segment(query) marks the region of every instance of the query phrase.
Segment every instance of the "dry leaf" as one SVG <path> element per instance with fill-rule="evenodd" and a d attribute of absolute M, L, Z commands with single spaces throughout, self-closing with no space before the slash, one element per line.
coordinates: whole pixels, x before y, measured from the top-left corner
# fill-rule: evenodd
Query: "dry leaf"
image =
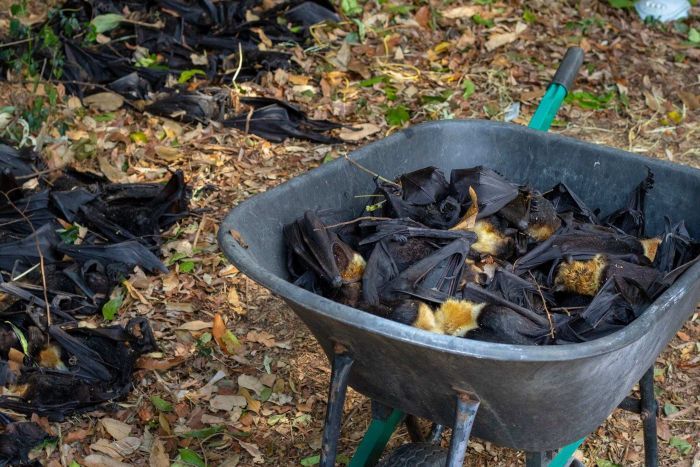
<path fill-rule="evenodd" d="M 127 175 L 123 172 L 110 164 L 106 157 L 100 156 L 99 155 L 98 159 L 100 170 L 111 182 L 116 183 L 127 182 L 128 180 Z"/>
<path fill-rule="evenodd" d="M 645 90 L 643 93 L 645 97 L 645 102 L 647 106 L 648 107 L 652 110 L 659 112 L 663 110 L 659 102 L 655 96 L 651 93 L 650 92 Z"/>
<path fill-rule="evenodd" d="M 339 133 L 340 138 L 346 141 L 358 141 L 377 133 L 382 130 L 380 127 L 371 123 L 364 123 L 355 125 L 351 128 L 343 128 Z"/>
<path fill-rule="evenodd" d="M 259 413 L 261 406 L 261 402 L 253 398 L 249 391 L 244 388 L 239 388 L 239 394 L 245 398 L 247 403 L 247 409 L 255 413 Z"/>
<path fill-rule="evenodd" d="M 513 32 L 501 33 L 492 34 L 489 39 L 485 44 L 486 49 L 490 51 L 514 41 L 515 41 L 520 33 L 527 29 L 527 25 L 524 23 L 517 23 Z"/>
<path fill-rule="evenodd" d="M 195 331 L 200 331 L 206 329 L 212 328 L 213 323 L 209 321 L 207 322 L 199 320 L 194 320 L 196 321 L 191 321 L 183 324 L 176 329 L 180 330 Z"/>
<path fill-rule="evenodd" d="M 110 92 L 102 92 L 93 94 L 83 99 L 84 104 L 92 109 L 103 112 L 111 112 L 120 108 L 124 102 L 124 98 L 118 94 Z"/>
<path fill-rule="evenodd" d="M 240 315 L 246 315 L 246 310 L 241 306 L 239 297 L 238 293 L 235 287 L 230 287 L 228 291 L 227 298 L 229 303 L 235 312 Z"/>
<path fill-rule="evenodd" d="M 250 331 L 246 336 L 246 340 L 250 342 L 255 342 L 260 343 L 264 345 L 269 348 L 276 346 L 276 342 L 273 335 L 268 333 L 264 331 Z"/>
<path fill-rule="evenodd" d="M 107 417 L 100 420 L 101 423 L 106 432 L 116 440 L 120 440 L 126 438 L 130 433 L 133 427 L 128 424 L 112 418 Z"/>
<path fill-rule="evenodd" d="M 64 436 L 62 440 L 63 444 L 70 444 L 77 441 L 81 441 L 91 434 L 91 430 L 87 429 L 77 429 L 79 430 L 72 431 Z"/>
<path fill-rule="evenodd" d="M 259 394 L 264 390 L 264 386 L 259 379 L 253 376 L 243 374 L 238 376 L 238 385 L 243 388 L 249 389 L 253 391 L 257 394 Z"/>
<path fill-rule="evenodd" d="M 165 360 L 157 359 L 146 357 L 142 357 L 137 360 L 136 366 L 137 368 L 150 370 L 165 371 L 179 365 L 185 361 L 187 357 L 177 357 L 170 359 Z"/>
<path fill-rule="evenodd" d="M 212 335 L 222 351 L 230 355 L 235 354 L 240 345 L 240 344 L 235 336 L 231 331 L 227 329 L 220 314 L 218 312 L 214 317 L 212 329 Z"/>
<path fill-rule="evenodd" d="M 247 443 L 239 440 L 239 445 L 253 457 L 253 463 L 263 463 L 264 461 L 262 454 L 259 448 L 256 444 L 251 443 Z"/>
<path fill-rule="evenodd" d="M 92 454 L 84 458 L 83 463 L 86 467 L 131 467 L 132 464 L 124 463 L 113 459 L 107 456 L 99 454 Z"/>
<path fill-rule="evenodd" d="M 243 408 L 247 405 L 247 401 L 244 396 L 232 395 L 217 395 L 210 400 L 210 406 L 213 411 L 231 411 L 235 407 L 239 407 Z"/>
<path fill-rule="evenodd" d="M 121 459 L 131 455 L 141 446 L 141 439 L 136 437 L 127 437 L 122 440 L 111 442 L 106 439 L 102 438 L 89 446 L 92 450 L 101 452 L 108 455 L 113 458 L 117 459 Z"/>
<path fill-rule="evenodd" d="M 159 424 L 161 428 L 166 434 L 170 435 L 172 434 L 172 430 L 171 429 L 170 424 L 164 413 L 160 412 L 158 418 Z"/>
<path fill-rule="evenodd" d="M 453 8 L 443 12 L 442 16 L 446 18 L 453 19 L 470 18 L 480 12 L 481 8 L 474 6 L 463 6 L 459 7 Z"/>
<path fill-rule="evenodd" d="M 423 28 L 427 28 L 430 20 L 430 7 L 427 5 L 422 5 L 417 11 L 414 16 L 415 21 Z"/>
<path fill-rule="evenodd" d="M 155 438 L 152 444 L 149 457 L 149 467 L 170 467 L 170 460 L 165 450 L 165 448 L 160 438 Z"/>

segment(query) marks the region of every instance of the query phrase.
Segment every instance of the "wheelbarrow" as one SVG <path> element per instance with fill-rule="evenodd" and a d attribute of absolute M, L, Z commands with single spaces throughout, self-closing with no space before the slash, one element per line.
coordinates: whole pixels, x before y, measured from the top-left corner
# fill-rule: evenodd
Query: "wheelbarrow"
<path fill-rule="evenodd" d="M 653 366 L 655 359 L 693 311 L 700 298 L 700 264 L 689 269 L 637 319 L 620 331 L 590 342 L 556 346 L 523 346 L 485 342 L 430 333 L 331 301 L 288 282 L 282 227 L 308 210 L 345 209 L 348 221 L 363 212 L 366 203 L 356 195 L 374 192 L 373 179 L 340 158 L 241 203 L 226 216 L 218 232 L 219 243 L 226 257 L 242 272 L 283 299 L 313 333 L 332 364 L 331 377 L 320 460 L 321 467 L 334 466 L 345 396 L 348 385 L 372 400 L 373 420 L 350 465 L 375 465 L 397 424 L 406 419 L 413 429 L 417 417 L 434 421 L 434 431 L 426 438 L 414 429 L 408 431 L 419 441 L 392 455 L 393 465 L 462 465 L 470 434 L 501 446 L 526 451 L 527 466 L 566 466 L 584 437 L 596 429 L 617 406 L 641 414 L 644 421 L 645 465 L 657 465 L 656 404 L 653 386 Z M 700 212 L 693 201 L 700 199 L 700 170 L 540 131 L 548 129 L 582 61 L 581 50 L 569 50 L 529 127 L 497 122 L 473 120 L 436 121 L 413 126 L 351 153 L 348 157 L 370 170 L 390 179 L 431 164 L 448 173 L 451 169 L 482 165 L 495 169 L 513 181 L 527 183 L 543 190 L 563 181 L 589 205 L 599 207 L 605 215 L 624 203 L 624 198 L 651 169 L 655 175 L 655 190 L 647 201 L 646 232 L 653 235 L 663 231 L 664 216 L 685 220 L 691 236 L 700 236 Z M 448 451 L 424 441 L 439 440 L 440 427 L 453 428 Z M 636 382 L 640 383 L 641 398 L 627 397 Z"/>

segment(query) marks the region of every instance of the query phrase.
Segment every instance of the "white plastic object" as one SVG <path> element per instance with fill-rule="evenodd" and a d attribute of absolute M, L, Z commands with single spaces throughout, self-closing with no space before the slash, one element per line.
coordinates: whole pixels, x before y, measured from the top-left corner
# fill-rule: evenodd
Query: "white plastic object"
<path fill-rule="evenodd" d="M 635 4 L 635 8 L 639 15 L 643 20 L 650 17 L 662 22 L 669 22 L 687 17 L 691 6 L 688 0 L 638 0 Z"/>

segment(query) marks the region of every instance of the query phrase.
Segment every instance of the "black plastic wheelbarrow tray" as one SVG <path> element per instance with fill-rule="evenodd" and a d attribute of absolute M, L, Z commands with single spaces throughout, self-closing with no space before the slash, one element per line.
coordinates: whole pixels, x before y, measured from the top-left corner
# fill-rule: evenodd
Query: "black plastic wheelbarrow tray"
<path fill-rule="evenodd" d="M 322 464 L 332 465 L 346 384 L 383 405 L 454 428 L 448 465 L 461 465 L 472 421 L 473 435 L 501 446 L 538 453 L 557 449 L 579 440 L 596 429 L 618 405 L 655 418 L 652 363 L 694 310 L 700 298 L 700 264 L 690 269 L 634 322 L 612 335 L 585 343 L 556 346 L 522 346 L 491 343 L 430 333 L 353 309 L 307 291 L 288 282 L 282 227 L 310 209 L 346 209 L 348 221 L 362 212 L 366 202 L 354 196 L 374 192 L 373 179 L 346 161 L 340 158 L 241 203 L 227 215 L 220 228 L 219 241 L 225 255 L 242 272 L 283 299 L 310 329 L 333 364 Z M 655 187 L 647 202 L 647 234 L 654 235 L 663 231 L 663 216 L 686 220 L 691 236 L 700 236 L 700 170 L 652 159 L 619 150 L 510 124 L 485 121 L 439 121 L 414 126 L 349 154 L 351 159 L 388 179 L 432 164 L 448 173 L 452 169 L 480 165 L 491 167 L 510 179 L 546 189 L 563 180 L 590 206 L 599 207 L 605 215 L 624 203 L 624 198 L 651 169 L 655 176 Z M 642 401 L 625 397 L 646 372 Z"/>

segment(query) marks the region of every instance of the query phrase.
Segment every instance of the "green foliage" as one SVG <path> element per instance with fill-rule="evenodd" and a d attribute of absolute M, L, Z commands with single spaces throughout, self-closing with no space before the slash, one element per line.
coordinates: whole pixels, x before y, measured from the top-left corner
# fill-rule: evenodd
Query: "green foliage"
<path fill-rule="evenodd" d="M 192 261 L 184 261 L 179 264 L 179 271 L 183 273 L 189 273 L 193 271 L 196 264 Z"/>
<path fill-rule="evenodd" d="M 615 95 L 614 91 L 609 91 L 601 95 L 597 95 L 584 91 L 573 91 L 575 92 L 568 94 L 565 100 L 566 103 L 572 103 L 586 110 L 599 110 L 606 109 L 608 105 Z"/>
<path fill-rule="evenodd" d="M 78 238 L 79 232 L 79 228 L 75 224 L 65 229 L 60 229 L 57 231 L 63 242 L 69 244 L 74 244 Z"/>
<path fill-rule="evenodd" d="M 664 413 L 666 416 L 670 415 L 679 411 L 679 409 L 673 404 L 669 402 L 667 402 L 666 404 L 665 402 L 663 409 Z"/>
<path fill-rule="evenodd" d="M 682 455 L 686 455 L 690 453 L 692 449 L 692 445 L 685 440 L 681 438 L 675 437 L 671 437 L 669 441 L 670 446 L 675 447 Z"/>
<path fill-rule="evenodd" d="M 535 13 L 528 9 L 526 9 L 523 13 L 522 17 L 524 21 L 528 24 L 534 24 L 537 20 Z"/>
<path fill-rule="evenodd" d="M 204 461 L 197 453 L 190 449 L 184 448 L 179 449 L 179 454 L 178 459 L 188 465 L 199 467 L 206 467 L 206 463 Z"/>
<path fill-rule="evenodd" d="M 123 297 L 121 294 L 116 297 L 110 300 L 103 305 L 102 310 L 102 314 L 105 320 L 111 321 L 115 318 L 123 302 Z"/>
<path fill-rule="evenodd" d="M 209 438 L 214 435 L 220 433 L 224 432 L 224 427 L 220 425 L 214 425 L 207 428 L 196 430 L 190 431 L 179 435 L 180 437 L 185 438 L 191 438 L 202 439 Z"/>
<path fill-rule="evenodd" d="M 183 84 L 187 82 L 195 76 L 199 75 L 204 76 L 206 76 L 206 74 L 203 70 L 199 69 L 188 69 L 190 70 L 186 70 L 182 71 L 178 79 L 178 84 Z"/>
<path fill-rule="evenodd" d="M 357 0 L 341 0 L 340 5 L 343 12 L 346 16 L 350 17 L 357 16 L 361 14 L 363 10 L 361 6 L 359 5 Z"/>
<path fill-rule="evenodd" d="M 399 104 L 393 107 L 387 108 L 385 115 L 386 122 L 391 126 L 401 126 L 405 123 L 409 121 L 410 115 L 407 106 Z"/>
<path fill-rule="evenodd" d="M 307 467 L 317 465 L 320 463 L 320 455 L 314 455 L 302 459 L 300 462 L 301 465 Z"/>
<path fill-rule="evenodd" d="M 621 465 L 610 461 L 606 459 L 602 459 L 598 458 L 597 460 L 596 458 L 596 463 L 597 467 L 622 467 Z"/>
<path fill-rule="evenodd" d="M 700 44 L 700 31 L 694 28 L 690 28 L 688 32 L 688 41 L 693 44 Z"/>
<path fill-rule="evenodd" d="M 473 82 L 469 79 L 467 77 L 463 82 L 462 86 L 463 88 L 463 92 L 462 96 L 464 99 L 468 99 L 475 91 L 475 86 Z"/>
<path fill-rule="evenodd" d="M 157 395 L 150 396 L 150 400 L 155 408 L 160 412 L 170 412 L 174 410 L 172 404 L 166 401 Z"/>
<path fill-rule="evenodd" d="M 633 7 L 635 2 L 633 1 L 635 0 L 608 0 L 608 4 L 609 3 L 611 7 L 618 9 L 629 9 Z"/>
<path fill-rule="evenodd" d="M 23 354 L 28 355 L 29 354 L 28 343 L 26 338 L 22 331 L 16 326 L 12 323 L 8 321 L 5 321 L 6 324 L 8 324 L 12 327 L 13 331 L 18 339 L 22 348 Z"/>
<path fill-rule="evenodd" d="M 495 24 L 493 20 L 494 19 L 486 19 L 479 15 L 480 14 L 476 14 L 471 17 L 471 20 L 476 24 L 485 26 L 489 28 L 493 27 Z"/>
<path fill-rule="evenodd" d="M 94 17 L 90 23 L 94 27 L 96 34 L 101 34 L 107 32 L 116 28 L 125 19 L 123 15 L 112 13 L 108 13 L 100 15 Z"/>

